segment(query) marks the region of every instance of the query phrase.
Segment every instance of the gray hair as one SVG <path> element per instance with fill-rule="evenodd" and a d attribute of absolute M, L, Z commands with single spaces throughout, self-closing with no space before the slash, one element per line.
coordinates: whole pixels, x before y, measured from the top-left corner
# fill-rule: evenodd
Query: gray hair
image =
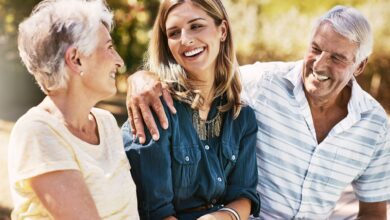
<path fill-rule="evenodd" d="M 325 22 L 329 22 L 332 26 L 335 31 L 348 39 L 353 42 L 357 43 L 359 46 L 355 56 L 355 62 L 359 63 L 368 57 L 372 53 L 373 41 L 373 37 L 370 25 L 365 17 L 357 10 L 351 7 L 341 6 L 335 6 L 324 15 L 320 17 L 313 29 L 313 35 L 315 30 Z"/>
<path fill-rule="evenodd" d="M 47 94 L 51 91 L 66 88 L 69 77 L 65 65 L 65 52 L 71 46 L 76 47 L 79 52 L 88 56 L 95 50 L 98 42 L 97 34 L 99 27 L 102 22 L 110 32 L 113 24 L 113 16 L 110 10 L 108 9 L 104 0 L 45 0 L 36 5 L 30 16 L 19 25 L 18 47 L 20 56 L 27 69 L 35 78 L 44 93 Z"/>

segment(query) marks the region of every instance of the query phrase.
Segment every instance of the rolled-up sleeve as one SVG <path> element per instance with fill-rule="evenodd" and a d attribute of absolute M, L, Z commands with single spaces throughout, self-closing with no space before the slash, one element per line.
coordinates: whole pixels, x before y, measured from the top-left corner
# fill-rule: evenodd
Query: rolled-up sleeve
<path fill-rule="evenodd" d="M 369 164 L 360 177 L 352 183 L 353 188 L 354 187 L 357 198 L 361 201 L 368 202 L 379 202 L 383 201 L 390 200 L 390 132 L 389 130 L 390 126 L 387 122 L 384 127 L 378 136 L 376 145 L 376 149 Z"/>
<path fill-rule="evenodd" d="M 251 202 L 251 212 L 254 216 L 258 216 L 260 209 L 260 198 L 258 194 L 256 189 L 258 181 L 258 177 L 256 155 L 256 135 L 258 130 L 255 116 L 253 110 L 250 108 L 245 108 L 241 114 L 245 114 L 243 123 L 246 129 L 243 136 L 240 141 L 239 152 L 235 167 L 234 168 L 228 177 L 228 183 L 227 187 L 225 201 L 230 202 L 241 197 L 248 198 Z"/>
<path fill-rule="evenodd" d="M 139 212 L 141 219 L 161 219 L 175 214 L 174 204 L 172 203 L 174 195 L 172 185 L 170 146 L 169 140 L 170 132 L 169 130 L 162 130 L 159 126 L 160 138 L 157 142 L 150 138 L 149 132 L 145 132 L 147 133 L 146 143 L 142 145 L 138 143 L 138 139 L 133 140 L 132 135 L 130 131 L 128 121 L 122 127 L 122 132 L 126 153 L 131 166 L 131 173 L 134 181 L 137 187 L 137 193 Z"/>

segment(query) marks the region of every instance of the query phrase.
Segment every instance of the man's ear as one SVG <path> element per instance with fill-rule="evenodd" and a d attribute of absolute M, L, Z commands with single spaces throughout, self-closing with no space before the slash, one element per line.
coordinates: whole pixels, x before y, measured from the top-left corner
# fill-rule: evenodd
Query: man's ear
<path fill-rule="evenodd" d="M 69 69 L 78 74 L 83 71 L 82 70 L 81 67 L 82 65 L 80 61 L 79 53 L 76 47 L 70 47 L 66 50 L 65 55 L 65 62 Z"/>
<path fill-rule="evenodd" d="M 362 72 L 363 73 L 364 70 L 367 64 L 368 60 L 368 58 L 367 58 L 362 61 L 361 62 L 355 71 L 354 74 L 355 77 L 359 76 Z"/>

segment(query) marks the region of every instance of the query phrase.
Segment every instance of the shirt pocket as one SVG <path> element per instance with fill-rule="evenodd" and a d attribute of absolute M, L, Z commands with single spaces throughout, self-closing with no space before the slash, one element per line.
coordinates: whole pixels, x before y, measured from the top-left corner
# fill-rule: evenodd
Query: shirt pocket
<path fill-rule="evenodd" d="M 228 144 L 223 144 L 222 149 L 222 154 L 224 158 L 223 163 L 224 172 L 226 175 L 227 176 L 231 171 L 234 167 L 236 163 L 238 156 L 239 151 L 239 147 L 234 145 Z"/>
<path fill-rule="evenodd" d="M 193 184 L 196 179 L 196 175 L 200 159 L 201 159 L 201 153 L 197 146 L 182 146 L 173 148 L 173 154 L 174 160 L 172 173 L 174 186 L 177 188 L 187 187 Z"/>
<path fill-rule="evenodd" d="M 350 144 L 348 148 L 339 148 L 332 166 L 333 170 L 329 178 L 328 185 L 330 187 L 334 187 L 338 186 L 342 188 L 349 184 L 359 177 L 366 169 L 371 159 L 372 158 L 366 155 L 372 155 L 372 149 L 364 148 L 361 146 Z M 368 153 L 365 155 L 361 153 L 361 152 Z"/>

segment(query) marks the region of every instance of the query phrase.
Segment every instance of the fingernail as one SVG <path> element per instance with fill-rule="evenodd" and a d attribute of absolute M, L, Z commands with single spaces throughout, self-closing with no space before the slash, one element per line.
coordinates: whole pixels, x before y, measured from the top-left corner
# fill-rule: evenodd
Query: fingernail
<path fill-rule="evenodd" d="M 145 138 L 143 137 L 139 137 L 139 141 L 142 145 L 145 141 Z"/>
<path fill-rule="evenodd" d="M 136 135 L 133 134 L 132 137 L 133 141 L 134 140 L 136 139 Z"/>
<path fill-rule="evenodd" d="M 159 139 L 159 135 L 157 134 L 153 134 L 152 136 L 153 140 L 157 141 Z"/>
<path fill-rule="evenodd" d="M 168 127 L 168 123 L 163 123 L 162 127 L 163 129 L 167 129 Z"/>

